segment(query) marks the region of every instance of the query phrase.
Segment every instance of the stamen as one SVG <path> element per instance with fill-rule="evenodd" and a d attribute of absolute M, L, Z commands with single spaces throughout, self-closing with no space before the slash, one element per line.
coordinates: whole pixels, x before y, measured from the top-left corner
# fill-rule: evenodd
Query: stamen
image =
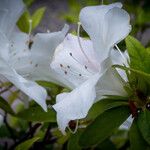
<path fill-rule="evenodd" d="M 85 57 L 88 61 L 89 63 L 90 61 L 88 57 L 85 53 L 82 47 L 80 39 L 80 31 L 81 23 L 79 21 L 78 23 L 77 36 L 79 45 L 82 52 Z"/>
<path fill-rule="evenodd" d="M 75 134 L 77 131 L 79 125 L 79 121 L 77 120 L 76 119 L 76 123 L 74 131 L 68 126 L 69 131 L 73 134 Z"/>
<path fill-rule="evenodd" d="M 29 26 L 28 39 L 27 43 L 28 45 L 29 51 L 31 49 L 33 42 L 31 38 L 32 25 L 32 21 L 33 20 L 29 19 Z"/>
<path fill-rule="evenodd" d="M 28 32 L 29 38 L 31 36 L 32 26 L 32 21 L 33 20 L 29 19 L 29 34 Z"/>
<path fill-rule="evenodd" d="M 67 71 L 65 71 L 64 72 L 67 76 Z"/>
<path fill-rule="evenodd" d="M 77 36 L 77 37 L 80 49 L 83 54 L 87 60 L 89 64 L 90 63 L 97 71 L 97 68 L 94 63 L 90 60 L 84 51 L 82 45 L 81 46 L 80 35 L 80 30 L 81 24 L 82 23 L 78 22 Z"/>
<path fill-rule="evenodd" d="M 82 64 L 75 58 L 71 52 L 69 54 L 76 62 L 82 66 L 84 65 Z M 89 73 L 94 73 L 92 72 L 86 69 L 88 69 L 88 67 L 86 65 L 84 66 L 85 68 Z"/>
<path fill-rule="evenodd" d="M 35 67 L 38 67 L 38 64 L 35 64 Z"/>
<path fill-rule="evenodd" d="M 89 76 L 85 75 L 84 75 L 80 73 L 73 70 L 69 65 L 66 67 L 64 67 L 61 63 L 60 65 L 61 69 L 62 69 L 66 76 L 68 73 L 73 75 L 77 77 L 77 76 L 81 77 L 82 76 L 87 78 Z"/>

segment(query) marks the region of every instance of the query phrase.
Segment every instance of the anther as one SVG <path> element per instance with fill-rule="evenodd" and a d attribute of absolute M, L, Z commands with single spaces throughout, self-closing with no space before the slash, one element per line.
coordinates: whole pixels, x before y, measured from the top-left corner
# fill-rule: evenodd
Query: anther
<path fill-rule="evenodd" d="M 63 67 L 62 63 L 61 65 L 60 63 L 60 67 Z"/>
<path fill-rule="evenodd" d="M 35 67 L 38 67 L 38 64 L 36 64 Z"/>
<path fill-rule="evenodd" d="M 29 40 L 28 47 L 30 50 L 33 44 L 33 41 L 31 40 Z"/>
<path fill-rule="evenodd" d="M 64 71 L 65 75 L 67 75 L 67 71 Z"/>

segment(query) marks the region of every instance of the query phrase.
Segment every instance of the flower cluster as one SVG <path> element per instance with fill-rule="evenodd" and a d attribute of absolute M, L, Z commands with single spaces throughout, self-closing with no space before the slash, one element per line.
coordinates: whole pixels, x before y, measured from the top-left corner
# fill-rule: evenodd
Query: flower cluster
<path fill-rule="evenodd" d="M 121 41 L 125 39 L 131 31 L 130 18 L 129 14 L 123 9 L 121 3 L 115 3 L 107 5 L 91 6 L 85 7 L 80 11 L 77 35 L 69 33 L 68 34 L 69 26 L 65 25 L 61 31 L 50 33 L 38 33 L 33 37 L 30 32 L 27 34 L 20 31 L 16 25 L 17 21 L 24 11 L 25 6 L 21 0 L 11 0 L 11 1 L 5 0 L 6 1 L 1 1 L 0 10 L 0 77 L 8 80 L 24 93 L 34 100 L 47 112 L 47 105 L 46 103 L 47 93 L 46 89 L 39 85 L 36 81 L 46 81 L 55 83 L 71 90 L 68 92 L 59 93 L 56 98 L 56 103 L 51 107 L 56 111 L 57 117 L 57 121 L 59 128 L 64 135 L 66 132 L 66 127 L 70 128 L 69 125 L 73 120 L 77 124 L 79 119 L 83 119 L 87 117 L 90 109 L 95 103 L 108 97 L 126 97 L 128 101 L 121 102 L 129 107 L 131 113 L 127 115 L 122 121 L 124 121 L 129 117 L 127 121 L 131 124 L 132 120 L 130 114 L 135 119 L 139 111 L 138 107 L 145 111 L 145 105 L 149 110 L 149 100 L 147 97 L 145 102 L 141 101 L 142 97 L 141 90 L 135 90 L 136 94 L 132 93 L 136 86 L 129 85 L 131 80 L 131 74 L 137 74 L 141 77 L 145 78 L 148 82 L 148 75 L 137 71 L 138 68 L 134 68 L 135 61 L 133 49 L 134 45 L 131 43 L 131 48 L 127 46 L 128 52 L 126 51 L 122 52 L 117 45 Z M 84 38 L 80 36 L 80 30 L 81 26 L 89 36 L 89 38 Z M 138 96 L 138 101 L 134 101 Z M 31 28 L 32 26 L 32 22 L 30 22 Z M 132 40 L 132 37 L 128 37 Z M 144 69 L 140 71 L 145 71 Z"/>
<path fill-rule="evenodd" d="M 80 21 L 78 29 L 78 36 L 67 34 L 68 28 L 66 24 L 62 31 L 51 33 L 39 33 L 34 36 L 19 31 L 16 27 L 16 22 L 22 13 L 24 8 L 24 6 L 22 2 L 18 0 L 13 0 L 12 2 L 4 1 L 1 10 L 2 17 L 0 21 L 1 27 L 0 37 L 1 41 L 0 54 L 0 65 L 1 69 L 0 74 L 6 78 L 31 98 L 35 100 L 46 112 L 47 108 L 45 101 L 46 99 L 46 90 L 34 81 L 41 80 L 49 81 L 63 85 L 71 89 L 72 91 L 68 93 L 62 93 L 57 96 L 56 103 L 53 107 L 57 113 L 57 120 L 60 130 L 64 133 L 69 121 L 85 118 L 90 108 L 96 101 L 101 99 L 105 95 L 119 95 L 123 96 L 127 94 L 123 87 L 124 83 L 118 75 L 117 70 L 110 68 L 114 63 L 121 64 L 125 64 L 124 60 L 122 61 L 118 50 L 115 49 L 116 44 L 125 38 L 129 33 L 131 29 L 130 18 L 127 12 L 121 8 L 123 4 L 119 3 L 116 3 L 108 5 L 95 6 L 83 8 L 80 13 Z M 80 29 L 80 25 L 82 25 L 83 29 L 87 32 L 91 39 L 84 39 L 79 36 Z"/>

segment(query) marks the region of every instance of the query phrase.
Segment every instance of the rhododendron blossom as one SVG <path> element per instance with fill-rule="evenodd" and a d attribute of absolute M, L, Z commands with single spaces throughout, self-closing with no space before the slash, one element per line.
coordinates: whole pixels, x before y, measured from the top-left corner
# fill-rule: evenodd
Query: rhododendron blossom
<path fill-rule="evenodd" d="M 67 80 L 69 85 L 68 86 L 72 91 L 68 93 L 62 93 L 58 95 L 56 99 L 56 103 L 53 107 L 57 113 L 57 119 L 60 130 L 64 133 L 69 121 L 84 118 L 93 104 L 94 103 L 106 95 L 127 95 L 127 94 L 123 87 L 124 85 L 124 80 L 121 78 L 116 70 L 111 68 L 114 63 L 121 64 L 127 63 L 120 59 L 122 59 L 118 51 L 114 49 L 114 46 L 128 35 L 131 29 L 129 22 L 130 18 L 127 12 L 120 7 L 122 7 L 121 3 L 113 3 L 115 4 L 96 6 L 86 7 L 81 10 L 80 15 L 80 21 L 83 28 L 88 34 L 90 36 L 90 40 L 88 39 L 80 38 L 79 35 L 75 36 L 71 34 L 68 34 L 64 41 L 57 48 L 55 52 L 51 66 L 52 69 L 63 78 Z M 78 32 L 79 34 L 79 27 Z"/>

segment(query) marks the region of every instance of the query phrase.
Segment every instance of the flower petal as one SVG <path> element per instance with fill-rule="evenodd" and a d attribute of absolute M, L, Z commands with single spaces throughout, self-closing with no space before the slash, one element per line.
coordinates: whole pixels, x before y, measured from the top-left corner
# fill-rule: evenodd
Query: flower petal
<path fill-rule="evenodd" d="M 58 125 L 61 131 L 65 134 L 65 129 L 67 126 L 70 120 L 74 120 L 79 119 L 86 117 L 86 116 L 96 97 L 95 86 L 96 85 L 98 80 L 99 80 L 100 74 L 96 74 L 88 80 L 86 81 L 80 86 L 69 93 L 63 93 L 58 95 L 57 98 L 57 103 L 52 107 L 56 110 L 57 114 L 57 119 Z"/>
<path fill-rule="evenodd" d="M 0 74 L 1 74 L 5 77 L 11 82 L 18 88 L 21 90 L 31 98 L 35 100 L 45 111 L 47 110 L 46 101 L 45 103 L 47 95 L 47 94 L 45 89 L 37 84 L 37 83 L 30 81 L 25 79 L 21 76 L 13 69 L 1 58 L 0 61 Z"/>
<path fill-rule="evenodd" d="M 14 35 L 15 38 L 12 39 L 12 55 L 10 61 L 10 62 L 17 72 L 22 75 L 31 80 L 43 80 L 50 81 L 58 83 L 57 79 L 56 81 L 58 75 L 56 75 L 54 71 L 51 70 L 49 65 L 50 65 L 51 60 L 54 53 L 55 48 L 62 42 L 68 30 L 68 25 L 64 25 L 66 26 L 62 29 L 62 31 L 51 33 L 41 33 L 37 34 L 33 39 L 30 40 L 33 42 L 30 46 L 30 49 L 29 46 L 29 36 L 26 34 L 20 32 L 15 34 Z"/>
<path fill-rule="evenodd" d="M 129 130 L 131 126 L 134 119 L 135 118 L 132 118 L 131 114 L 127 119 L 119 128 L 119 129 L 124 130 Z"/>
<path fill-rule="evenodd" d="M 102 99 L 104 97 L 106 96 L 104 95 L 114 95 L 123 96 L 127 96 L 127 94 L 124 88 L 125 83 L 124 83 L 123 79 L 119 76 L 118 72 L 113 68 L 111 68 L 111 67 L 107 69 L 101 77 L 97 85 L 96 91 L 97 95 L 97 100 Z"/>
<path fill-rule="evenodd" d="M 108 57 L 108 55 L 110 48 L 114 46 L 114 44 L 115 44 L 124 38 L 130 31 L 131 27 L 129 24 L 129 15 L 125 11 L 120 8 L 122 7 L 121 3 L 113 3 L 115 4 L 97 6 L 87 7 L 83 8 L 80 13 L 80 20 L 82 25 L 84 29 L 89 35 L 92 41 L 94 46 L 94 50 L 95 50 L 100 61 L 101 62 Z"/>
<path fill-rule="evenodd" d="M 3 59 L 7 61 L 8 59 L 9 61 L 9 48 L 8 50 L 9 46 L 9 42 L 5 35 L 0 32 L 0 57 L 4 58 Z"/>
<path fill-rule="evenodd" d="M 6 35 L 8 38 L 11 35 L 12 31 L 16 25 L 16 23 L 18 19 L 22 13 L 24 8 L 24 4 L 23 4 L 22 0 L 2 0 L 1 3 L 0 8 L 0 12 L 2 12 L 2 17 L 0 17 L 0 31 Z"/>
<path fill-rule="evenodd" d="M 97 63 L 96 58 L 91 41 L 86 39 L 80 38 L 80 40 L 82 44 L 82 51 L 79 45 L 79 44 L 77 36 L 71 35 L 73 34 L 68 34 L 66 38 L 64 40 L 57 48 L 54 55 L 53 60 L 51 64 L 51 68 L 60 75 L 71 83 L 72 83 L 71 88 L 69 84 L 70 89 L 78 86 L 88 79 L 93 73 L 97 71 L 97 70 L 94 69 L 99 67 L 98 61 Z"/>
<path fill-rule="evenodd" d="M 130 18 L 129 14 L 124 10 L 119 8 L 114 8 L 110 9 L 105 15 L 104 20 L 105 25 L 104 32 L 104 40 L 107 41 L 107 46 L 108 48 L 112 47 L 116 44 L 118 43 L 126 37 L 129 33 L 131 31 Z"/>

